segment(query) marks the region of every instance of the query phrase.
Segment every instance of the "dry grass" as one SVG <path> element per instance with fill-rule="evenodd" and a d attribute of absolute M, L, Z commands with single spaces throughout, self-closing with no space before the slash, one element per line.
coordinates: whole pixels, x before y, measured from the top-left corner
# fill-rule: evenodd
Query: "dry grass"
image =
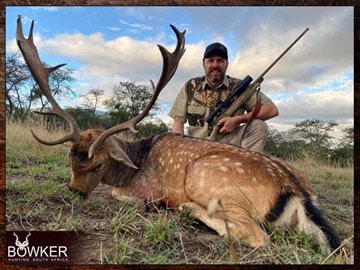
<path fill-rule="evenodd" d="M 335 168 L 318 164 L 310 159 L 293 164 L 308 177 L 320 197 L 324 214 L 329 219 L 344 241 L 339 254 L 326 257 L 313 248 L 312 241 L 309 237 L 292 230 L 288 231 L 276 230 L 270 226 L 266 229 L 271 236 L 272 246 L 259 250 L 255 250 L 242 246 L 240 242 L 235 242 L 236 254 L 230 252 L 228 240 L 219 236 L 197 221 L 190 218 L 187 213 L 180 213 L 166 209 L 159 209 L 151 205 L 146 209 L 139 206 L 128 206 L 113 200 L 110 195 L 110 187 L 100 185 L 85 202 L 66 189 L 70 174 L 66 159 L 68 148 L 61 145 L 50 147 L 39 144 L 33 138 L 30 132 L 30 125 L 40 138 L 53 139 L 58 138 L 66 133 L 62 132 L 47 133 L 42 127 L 33 124 L 25 126 L 11 123 L 7 126 L 7 198 L 6 205 L 7 230 L 75 230 L 84 233 L 83 254 L 79 254 L 80 263 L 135 264 L 230 264 L 234 263 L 247 264 L 354 264 L 354 250 L 353 241 L 354 227 L 353 168 Z"/>

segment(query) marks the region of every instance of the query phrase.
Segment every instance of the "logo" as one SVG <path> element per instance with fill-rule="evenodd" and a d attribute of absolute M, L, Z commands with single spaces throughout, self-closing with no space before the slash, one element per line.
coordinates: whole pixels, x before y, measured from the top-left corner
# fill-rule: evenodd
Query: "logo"
<path fill-rule="evenodd" d="M 28 238 L 31 234 L 29 231 L 29 233 L 26 237 L 26 240 L 24 242 L 20 242 L 16 233 L 14 232 L 13 234 L 16 238 L 15 244 L 18 248 L 20 250 L 25 250 L 25 248 L 29 245 Z"/>
<path fill-rule="evenodd" d="M 15 264 L 19 263 L 24 264 L 42 264 L 40 263 L 48 264 L 65 264 L 69 263 L 69 258 L 68 253 L 69 251 L 67 246 L 61 243 L 63 239 L 55 237 L 59 234 L 53 234 L 53 237 L 49 238 L 48 233 L 44 236 L 41 232 L 33 232 L 33 236 L 31 232 L 14 232 L 11 234 L 7 231 L 7 263 Z M 54 243 L 58 239 L 59 244 Z"/>

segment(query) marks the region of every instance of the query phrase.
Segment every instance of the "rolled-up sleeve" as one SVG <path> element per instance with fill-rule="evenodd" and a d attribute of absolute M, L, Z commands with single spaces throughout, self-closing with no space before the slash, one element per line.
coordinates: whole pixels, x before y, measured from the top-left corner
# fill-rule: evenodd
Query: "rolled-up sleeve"
<path fill-rule="evenodd" d="M 245 110 L 248 111 L 252 111 L 254 108 L 256 104 L 256 92 L 253 92 L 255 93 L 251 95 L 244 105 Z M 259 92 L 259 96 L 261 99 L 261 104 L 272 103 L 274 102 L 267 96 L 262 92 Z"/>
<path fill-rule="evenodd" d="M 176 121 L 178 121 L 184 123 L 187 121 L 187 109 L 188 95 L 186 89 L 187 88 L 185 84 L 178 94 L 174 102 L 172 107 L 169 112 L 168 115 Z"/>

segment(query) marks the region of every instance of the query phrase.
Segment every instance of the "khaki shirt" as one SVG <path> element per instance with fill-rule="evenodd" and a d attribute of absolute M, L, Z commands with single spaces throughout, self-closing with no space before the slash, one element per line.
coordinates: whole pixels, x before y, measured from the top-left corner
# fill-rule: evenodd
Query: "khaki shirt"
<path fill-rule="evenodd" d="M 177 96 L 173 105 L 168 115 L 175 120 L 184 123 L 189 122 L 189 127 L 188 132 L 190 136 L 205 138 L 210 135 L 212 128 L 212 124 L 207 123 L 205 120 L 212 110 L 232 92 L 240 80 L 226 75 L 223 82 L 217 89 L 212 89 L 205 76 L 202 77 L 197 77 L 189 80 L 182 88 Z M 254 109 L 256 102 L 256 95 L 255 93 L 232 115 L 234 116 L 243 114 Z M 270 103 L 272 100 L 260 91 L 261 104 Z"/>

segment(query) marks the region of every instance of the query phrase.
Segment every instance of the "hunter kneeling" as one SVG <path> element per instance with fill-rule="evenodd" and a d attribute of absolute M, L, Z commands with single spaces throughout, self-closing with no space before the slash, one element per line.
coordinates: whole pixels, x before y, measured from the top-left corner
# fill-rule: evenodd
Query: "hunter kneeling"
<path fill-rule="evenodd" d="M 263 152 L 268 130 L 267 125 L 265 121 L 277 116 L 279 114 L 277 106 L 273 103 L 271 99 L 261 92 L 255 91 L 244 102 L 231 116 L 219 117 L 207 122 L 206 120 L 213 109 L 217 107 L 234 91 L 241 80 L 225 74 L 228 66 L 228 54 L 227 49 L 222 43 L 212 43 L 205 49 L 203 60 L 203 67 L 205 72 L 205 76 L 192 78 L 185 84 L 179 93 L 168 115 L 174 120 L 173 123 L 172 131 L 177 133 L 184 134 L 184 125 L 187 121 L 189 125 L 188 131 L 188 135 L 195 137 L 211 139 L 240 146 L 258 152 Z M 252 120 L 246 128 L 243 124 L 249 122 L 250 118 Z M 259 98 L 259 103 L 257 107 L 256 103 Z"/>

